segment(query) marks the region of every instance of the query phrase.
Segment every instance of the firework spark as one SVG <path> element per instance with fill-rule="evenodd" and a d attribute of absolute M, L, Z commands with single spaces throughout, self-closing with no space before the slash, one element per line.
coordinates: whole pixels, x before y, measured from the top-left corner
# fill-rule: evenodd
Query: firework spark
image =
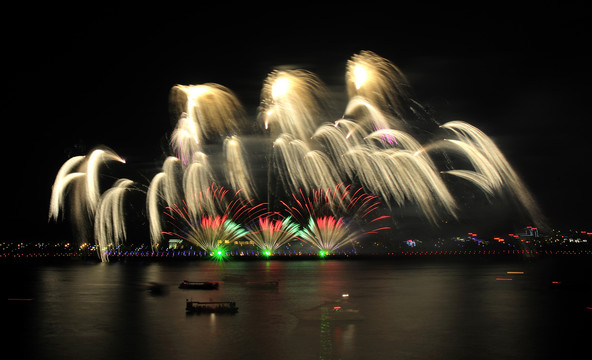
<path fill-rule="evenodd" d="M 189 199 L 184 200 L 181 206 L 174 204 L 167 206 L 165 214 L 169 217 L 168 223 L 174 230 L 162 232 L 167 235 L 179 237 L 209 252 L 216 248 L 219 243 L 233 242 L 249 233 L 240 224 L 248 223 L 259 216 L 264 216 L 267 212 L 265 203 L 254 205 L 253 199 L 245 199 L 240 196 L 240 191 L 235 193 L 230 201 L 226 200 L 229 190 L 212 185 L 208 190 L 194 195 L 192 208 L 188 206 Z"/>
<path fill-rule="evenodd" d="M 263 216 L 258 218 L 251 226 L 248 226 L 249 232 L 246 236 L 246 238 L 252 241 L 263 253 L 268 255 L 273 254 L 276 250 L 285 245 L 292 240 L 296 238 L 300 230 L 299 225 L 291 220 L 293 219 L 289 216 L 283 219 L 273 219 L 269 216 Z"/>
<path fill-rule="evenodd" d="M 345 222 L 343 218 L 336 218 L 332 216 L 325 216 L 316 218 L 310 217 L 308 225 L 299 232 L 299 238 L 303 241 L 310 244 L 319 249 L 321 254 L 329 254 L 341 247 L 359 239 L 362 234 L 356 227 Z"/>
<path fill-rule="evenodd" d="M 341 247 L 358 240 L 367 234 L 389 229 L 389 227 L 373 227 L 381 221 L 388 218 L 388 216 L 373 217 L 373 213 L 377 210 L 380 204 L 375 196 L 367 194 L 360 188 L 352 192 L 350 186 L 345 186 L 341 184 L 331 189 L 314 189 L 311 196 L 305 196 L 304 192 L 292 194 L 292 204 L 282 202 L 286 210 L 296 221 L 302 225 L 302 229 L 297 236 L 302 240 L 326 252 L 332 252 Z M 363 229 L 367 227 L 372 227 L 371 231 Z"/>

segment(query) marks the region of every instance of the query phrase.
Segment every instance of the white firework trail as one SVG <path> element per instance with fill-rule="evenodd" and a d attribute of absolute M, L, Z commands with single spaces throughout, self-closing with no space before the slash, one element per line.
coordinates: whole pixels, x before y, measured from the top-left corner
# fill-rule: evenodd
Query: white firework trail
<path fill-rule="evenodd" d="M 63 211 L 64 205 L 64 195 L 69 183 L 77 178 L 86 175 L 81 172 L 73 172 L 82 162 L 86 158 L 83 156 L 76 156 L 67 160 L 61 167 L 56 176 L 52 189 L 50 201 L 49 220 L 57 221 L 60 212 Z"/>
<path fill-rule="evenodd" d="M 204 141 L 223 136 L 231 136 L 237 134 L 244 125 L 245 116 L 243 107 L 231 90 L 221 85 L 213 83 L 197 85 L 177 85 L 172 88 L 170 98 L 171 107 L 175 108 L 175 112 L 180 116 L 175 130 L 172 135 L 172 146 L 184 164 L 190 163 L 194 154 L 200 150 Z"/>
<path fill-rule="evenodd" d="M 250 173 L 247 161 L 244 155 L 244 149 L 238 137 L 236 136 L 225 138 L 224 145 L 224 151 L 226 163 L 226 178 L 233 189 L 242 189 L 241 194 L 244 198 L 249 199 L 256 196 L 255 186 Z"/>
<path fill-rule="evenodd" d="M 114 151 L 98 149 L 92 152 L 88 157 L 86 165 L 86 192 L 87 208 L 90 214 L 94 214 L 101 195 L 100 192 L 98 179 L 99 169 L 100 165 L 107 161 L 118 161 L 125 164 L 125 160 L 118 156 Z"/>
<path fill-rule="evenodd" d="M 528 214 L 529 218 L 539 227 L 544 227 L 545 222 L 542 214 L 533 196 L 509 163 L 503 154 L 491 139 L 484 133 L 474 126 L 462 121 L 452 121 L 440 126 L 451 131 L 460 139 L 456 141 L 450 140 L 448 141 L 462 148 L 477 172 L 485 178 L 490 187 L 499 192 L 506 190 L 510 193 L 511 197 L 517 200 L 518 202 Z M 486 188 L 481 187 L 486 191 Z"/>
<path fill-rule="evenodd" d="M 108 262 L 107 250 L 111 247 L 118 247 L 126 238 L 126 230 L 124 218 L 124 195 L 129 189 L 133 185 L 133 181 L 126 179 L 118 179 L 111 188 L 104 192 L 99 202 L 97 211 L 95 215 L 95 222 L 94 226 L 95 236 L 95 243 L 97 246 L 97 251 L 99 256 L 103 262 Z"/>
<path fill-rule="evenodd" d="M 308 141 L 318 126 L 327 108 L 326 88 L 315 74 L 302 70 L 290 70 L 271 72 L 265 81 L 262 92 L 262 101 L 260 109 L 260 116 L 264 121 L 266 129 L 270 129 L 274 134 L 289 134 L 299 140 Z"/>
<path fill-rule="evenodd" d="M 358 54 L 356 54 L 347 62 L 346 77 L 347 89 L 350 99 L 357 97 L 364 98 L 366 102 L 380 106 L 384 111 L 391 112 L 400 119 L 403 119 L 409 99 L 409 85 L 407 79 L 400 69 L 391 62 L 370 51 L 362 51 Z"/>
<path fill-rule="evenodd" d="M 157 248 L 162 237 L 162 233 L 161 214 L 159 208 L 159 202 L 162 197 L 161 192 L 161 187 L 165 177 L 167 176 L 163 171 L 154 176 L 149 186 L 146 197 L 146 205 L 149 224 L 151 244 L 153 250 Z"/>

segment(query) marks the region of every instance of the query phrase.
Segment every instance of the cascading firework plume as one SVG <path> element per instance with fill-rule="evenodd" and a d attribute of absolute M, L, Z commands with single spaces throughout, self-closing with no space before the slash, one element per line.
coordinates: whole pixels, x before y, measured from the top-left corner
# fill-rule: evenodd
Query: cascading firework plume
<path fill-rule="evenodd" d="M 394 128 L 398 128 L 402 127 L 402 123 L 397 119 L 391 116 L 389 116 L 374 105 L 365 98 L 356 95 L 355 97 L 351 98 L 345 110 L 344 118 L 356 118 L 356 122 L 368 132 L 387 130 Z M 386 134 L 381 136 L 381 141 L 385 144 L 395 145 L 397 143 L 396 138 Z"/>
<path fill-rule="evenodd" d="M 232 188 L 237 189 L 242 189 L 241 194 L 244 198 L 251 198 L 256 195 L 255 188 L 244 154 L 243 148 L 239 138 L 235 136 L 227 138 L 224 142 L 224 150 L 226 161 L 226 176 Z"/>
<path fill-rule="evenodd" d="M 159 209 L 158 206 L 161 198 L 160 193 L 161 184 L 164 183 L 164 179 L 167 175 L 162 171 L 154 176 L 147 191 L 146 200 L 146 205 L 150 232 L 151 246 L 154 250 L 158 246 L 162 235 L 162 227 Z"/>
<path fill-rule="evenodd" d="M 189 165 L 185 170 L 183 174 L 183 193 L 188 196 L 192 196 L 197 193 L 204 192 L 215 182 L 214 174 L 207 157 L 204 153 L 199 153 L 194 156 L 194 162 Z"/>
<path fill-rule="evenodd" d="M 133 185 L 133 181 L 126 179 L 119 179 L 110 189 L 104 192 L 99 202 L 97 212 L 95 216 L 95 243 L 97 246 L 97 251 L 99 256 L 103 262 L 109 261 L 106 252 L 110 246 L 119 246 L 126 238 L 126 231 L 124 219 L 124 209 L 123 202 L 125 192 L 129 191 L 130 186 Z"/>
<path fill-rule="evenodd" d="M 171 107 L 179 119 L 175 130 L 172 135 L 172 146 L 184 164 L 192 163 L 194 154 L 201 150 L 201 146 L 205 140 L 211 139 L 217 136 L 229 136 L 237 134 L 244 124 L 244 109 L 232 91 L 222 85 L 211 83 L 198 85 L 177 85 L 172 88 L 170 96 Z"/>
<path fill-rule="evenodd" d="M 363 102 L 368 102 L 374 105 L 381 106 L 385 111 L 392 112 L 395 116 L 397 121 L 403 120 L 406 113 L 405 107 L 409 101 L 409 85 L 407 79 L 400 69 L 391 62 L 370 51 L 362 51 L 358 54 L 356 54 L 347 62 L 346 77 L 347 89 L 350 99 L 356 98 Z"/>
<path fill-rule="evenodd" d="M 98 204 L 100 197 L 100 193 L 98 179 L 98 174 L 99 166 L 107 161 L 118 161 L 125 164 L 125 160 L 120 157 L 114 152 L 109 150 L 98 149 L 91 152 L 86 163 L 86 195 L 89 212 L 94 213 Z"/>
<path fill-rule="evenodd" d="M 424 216 L 435 225 L 444 213 L 455 215 L 456 209 L 455 201 L 441 178 L 438 170 L 419 142 L 409 134 L 401 130 L 385 129 L 370 132 L 350 120 L 343 119 L 336 122 L 334 126 L 326 125 L 319 128 L 313 137 L 326 144 L 331 156 L 349 179 L 356 179 L 371 193 L 379 195 L 387 201 L 387 207 L 393 201 L 400 207 L 410 204 L 416 205 Z"/>
<path fill-rule="evenodd" d="M 101 197 L 99 185 L 99 170 L 101 165 L 108 161 L 117 161 L 125 164 L 125 160 L 120 157 L 114 152 L 108 149 L 95 149 L 85 156 L 77 156 L 68 160 L 63 164 L 56 177 L 52 190 L 49 213 L 49 220 L 57 220 L 61 210 L 63 212 L 66 190 L 71 188 L 71 194 L 72 204 L 70 208 L 70 212 L 71 220 L 78 237 L 83 241 L 89 240 L 93 227 L 95 216 Z"/>
<path fill-rule="evenodd" d="M 369 162 L 364 171 L 359 171 L 361 184 L 372 193 L 379 194 L 388 201 L 393 201 L 401 207 L 406 205 L 407 203 L 417 205 L 427 219 L 435 224 L 442 213 L 442 209 L 446 210 L 446 213 L 455 215 L 456 203 L 438 173 L 424 157 L 412 152 L 401 150 L 393 150 L 371 151 L 363 149 L 351 150 L 348 156 L 358 157 L 358 162 L 363 161 Z"/>
<path fill-rule="evenodd" d="M 181 164 L 179 159 L 175 157 L 167 157 L 163 164 L 162 171 L 154 176 L 148 188 L 146 199 L 146 205 L 150 229 L 151 243 L 153 249 L 157 247 L 161 239 L 162 233 L 159 205 L 161 200 L 168 204 L 172 204 L 182 199 L 182 194 L 181 190 L 183 186 L 179 182 L 182 172 Z"/>
<path fill-rule="evenodd" d="M 166 203 L 176 203 L 182 199 L 182 190 L 183 186 L 180 180 L 182 177 L 183 170 L 181 161 L 177 158 L 172 156 L 168 156 L 164 162 L 162 170 L 167 175 L 164 179 L 164 183 L 163 190 Z"/>
<path fill-rule="evenodd" d="M 49 220 L 57 221 L 60 212 L 63 212 L 64 204 L 64 195 L 69 184 L 78 177 L 86 175 L 82 172 L 73 172 L 75 168 L 77 168 L 85 158 L 84 156 L 75 156 L 66 161 L 59 170 L 52 187 L 52 191 L 50 201 Z"/>
<path fill-rule="evenodd" d="M 326 89 L 317 76 L 307 71 L 299 70 L 287 70 L 279 71 L 275 70 L 265 80 L 262 92 L 262 102 L 260 108 L 260 117 L 264 119 L 265 127 L 275 132 L 290 134 L 296 139 L 306 141 L 310 138 L 326 111 Z"/>
<path fill-rule="evenodd" d="M 466 172 L 453 171 L 448 173 L 468 179 L 488 193 L 492 190 L 499 193 L 506 189 L 510 192 L 510 197 L 516 200 L 526 211 L 533 222 L 539 227 L 544 227 L 544 217 L 530 192 L 496 145 L 486 134 L 474 126 L 462 121 L 451 121 L 440 127 L 452 131 L 460 140 L 447 140 L 462 150 L 476 170 L 476 175 L 467 176 Z"/>
<path fill-rule="evenodd" d="M 317 150 L 311 150 L 305 142 L 300 140 L 294 139 L 288 134 L 283 134 L 274 141 L 273 153 L 274 164 L 283 183 L 293 192 L 298 191 L 299 188 L 303 188 L 307 191 L 319 187 L 333 187 L 342 182 L 341 177 L 334 164 L 326 154 Z"/>
<path fill-rule="evenodd" d="M 341 119 L 332 124 L 330 123 L 325 124 L 318 128 L 312 138 L 327 148 L 327 155 L 331 160 L 333 167 L 342 179 L 348 178 L 353 179 L 356 175 L 357 169 L 362 169 L 368 164 L 365 161 L 357 162 L 355 157 L 351 157 L 345 156 L 350 150 L 360 148 L 365 146 L 365 141 L 363 137 L 365 133 L 363 129 L 356 123 L 345 119 Z"/>

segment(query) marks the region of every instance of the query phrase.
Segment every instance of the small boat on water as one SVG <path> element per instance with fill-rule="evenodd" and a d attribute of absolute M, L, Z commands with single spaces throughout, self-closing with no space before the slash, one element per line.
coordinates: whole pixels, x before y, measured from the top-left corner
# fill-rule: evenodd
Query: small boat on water
<path fill-rule="evenodd" d="M 221 313 L 234 314 L 238 312 L 238 308 L 234 302 L 222 302 L 224 301 L 216 302 L 202 302 L 186 300 L 186 313 Z"/>
<path fill-rule="evenodd" d="M 179 285 L 180 290 L 181 289 L 192 289 L 213 290 L 217 290 L 219 285 L 217 282 L 193 282 L 185 280 Z"/>

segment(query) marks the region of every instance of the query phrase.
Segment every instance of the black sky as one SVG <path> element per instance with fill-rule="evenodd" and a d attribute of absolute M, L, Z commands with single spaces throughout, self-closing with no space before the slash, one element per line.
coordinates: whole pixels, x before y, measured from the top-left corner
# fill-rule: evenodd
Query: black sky
<path fill-rule="evenodd" d="M 57 170 L 69 156 L 82 155 L 95 146 L 107 145 L 144 171 L 143 176 L 151 177 L 159 170 L 172 126 L 168 111 L 168 93 L 175 84 L 221 83 L 234 91 L 254 120 L 263 80 L 276 66 L 293 65 L 315 72 L 331 89 L 345 97 L 344 75 L 346 60 L 361 50 L 371 50 L 397 64 L 407 76 L 417 99 L 432 111 L 437 121 L 463 120 L 475 125 L 492 137 L 535 195 L 552 227 L 591 227 L 589 207 L 592 200 L 589 133 L 590 63 L 590 6 L 546 3 L 522 10 L 497 4 L 450 5 L 344 4 L 328 9 L 302 3 L 284 3 L 259 9 L 247 4 L 239 8 L 226 3 L 218 5 L 172 6 L 57 8 L 51 4 L 41 8 L 15 8 L 5 16 L 15 21 L 3 26 L 6 85 L 4 110 L 7 168 L 11 183 L 6 204 L 14 210 L 8 224 L 24 238 L 43 236 L 46 225 L 50 189 Z"/>

